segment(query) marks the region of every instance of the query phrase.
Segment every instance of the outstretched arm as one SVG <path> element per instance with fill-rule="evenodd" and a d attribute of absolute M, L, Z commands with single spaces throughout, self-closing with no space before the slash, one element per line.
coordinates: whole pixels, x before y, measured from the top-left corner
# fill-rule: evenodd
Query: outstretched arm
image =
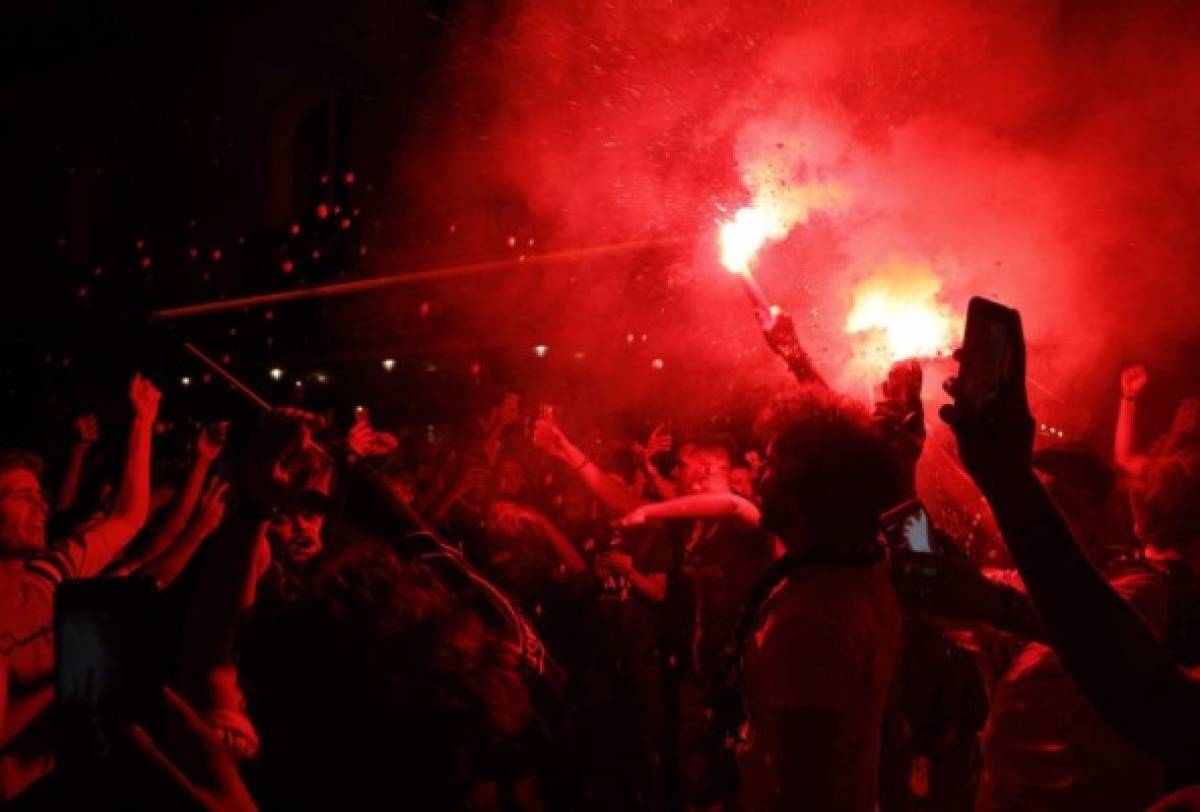
<path fill-rule="evenodd" d="M 749 527 L 759 527 L 761 519 L 761 513 L 757 506 L 745 498 L 732 493 L 705 493 L 680 497 L 660 502 L 650 503 L 637 507 L 618 521 L 618 526 L 638 526 L 650 520 L 664 520 L 732 518 Z"/>

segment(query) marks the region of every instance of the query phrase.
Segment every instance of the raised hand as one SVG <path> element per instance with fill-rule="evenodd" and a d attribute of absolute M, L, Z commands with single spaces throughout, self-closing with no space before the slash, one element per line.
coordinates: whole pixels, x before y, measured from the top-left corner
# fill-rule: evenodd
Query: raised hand
<path fill-rule="evenodd" d="M 211 463 L 219 456 L 225 442 L 229 425 L 229 421 L 222 421 L 209 424 L 202 428 L 197 441 L 197 455 L 204 461 Z"/>
<path fill-rule="evenodd" d="M 93 415 L 87 415 L 76 418 L 74 422 L 74 427 L 77 433 L 76 444 L 82 446 L 90 446 L 96 443 L 99 437 L 99 426 L 97 418 Z"/>
<path fill-rule="evenodd" d="M 226 508 L 226 495 L 230 484 L 217 477 L 213 477 L 209 481 L 203 494 L 196 508 L 193 520 L 198 531 L 207 536 L 219 527 L 224 517 Z"/>
<path fill-rule="evenodd" d="M 673 437 L 666 423 L 660 423 L 653 429 L 648 438 L 645 445 L 645 453 L 647 460 L 651 459 L 660 454 L 670 452 L 673 447 Z"/>
<path fill-rule="evenodd" d="M 647 520 L 645 509 L 640 507 L 631 511 L 619 519 L 613 522 L 613 526 L 619 528 L 638 527 L 646 524 Z"/>
<path fill-rule="evenodd" d="M 534 424 L 532 438 L 534 445 L 549 454 L 560 457 L 565 454 L 570 445 L 569 441 L 558 427 L 546 420 L 537 420 Z"/>
<path fill-rule="evenodd" d="M 1012 351 L 1012 373 L 1002 385 L 998 396 L 985 413 L 963 407 L 960 401 L 961 393 L 957 378 L 953 377 L 945 382 L 944 389 L 956 402 L 940 407 L 939 415 L 951 428 L 957 439 L 959 455 L 964 467 L 986 495 L 991 487 L 1003 486 L 1013 477 L 1031 473 L 1032 467 L 1032 451 L 1034 435 L 1034 422 L 1029 409 L 1025 381 L 1025 348 L 1018 321 L 1017 340 Z"/>
<path fill-rule="evenodd" d="M 398 439 L 390 433 L 375 430 L 367 419 L 358 419 L 347 435 L 347 443 L 352 452 L 359 456 L 375 456 L 388 454 L 396 449 L 399 445 Z"/>
<path fill-rule="evenodd" d="M 161 393 L 149 379 L 145 378 L 139 373 L 135 373 L 131 381 L 130 398 L 136 418 L 148 421 L 152 423 L 157 416 Z"/>
<path fill-rule="evenodd" d="M 520 419 L 520 398 L 516 393 L 508 392 L 504 396 L 499 404 L 492 409 L 483 423 L 484 430 L 491 432 L 500 432 Z"/>
<path fill-rule="evenodd" d="M 1134 364 L 1122 370 L 1120 377 L 1121 394 L 1123 398 L 1136 399 L 1142 392 L 1149 381 L 1148 369 L 1143 364 Z"/>

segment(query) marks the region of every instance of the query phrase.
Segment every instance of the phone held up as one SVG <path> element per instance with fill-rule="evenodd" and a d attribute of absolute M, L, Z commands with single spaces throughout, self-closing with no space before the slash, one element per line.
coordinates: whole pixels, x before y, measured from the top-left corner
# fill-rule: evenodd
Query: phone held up
<path fill-rule="evenodd" d="M 919 501 L 913 499 L 904 502 L 883 514 L 879 519 L 880 530 L 888 546 L 893 549 L 903 549 L 911 552 L 930 554 L 934 552 L 931 541 L 932 529 L 928 513 Z"/>
<path fill-rule="evenodd" d="M 978 416 L 984 416 L 993 408 L 1003 393 L 1013 391 L 1014 385 L 1023 385 L 1023 372 L 1017 365 L 1018 353 L 1023 350 L 1023 338 L 1020 317 L 1017 311 L 981 297 L 973 297 L 969 303 L 957 382 L 957 401 L 959 406 Z"/>

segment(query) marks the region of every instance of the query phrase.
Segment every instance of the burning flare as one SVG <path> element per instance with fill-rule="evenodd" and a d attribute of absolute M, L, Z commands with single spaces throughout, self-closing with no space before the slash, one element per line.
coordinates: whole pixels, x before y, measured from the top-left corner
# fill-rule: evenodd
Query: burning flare
<path fill-rule="evenodd" d="M 791 182 L 791 173 L 777 162 L 765 160 L 750 165 L 744 173 L 744 181 L 752 194 L 752 205 L 740 208 L 731 219 L 721 223 L 719 235 L 721 264 L 732 273 L 748 276 L 754 259 L 766 242 L 782 240 L 798 224 L 805 222 L 813 211 L 832 209 L 842 205 L 849 195 L 840 184 L 818 180 L 796 183 Z"/>
<path fill-rule="evenodd" d="M 938 299 L 943 283 L 929 265 L 892 259 L 857 285 L 852 294 L 852 302 L 845 326 L 846 333 L 859 339 L 856 349 L 857 361 L 875 374 L 883 372 L 895 361 L 910 358 L 929 358 L 947 355 L 958 340 L 957 325 L 961 323 L 948 304 Z"/>

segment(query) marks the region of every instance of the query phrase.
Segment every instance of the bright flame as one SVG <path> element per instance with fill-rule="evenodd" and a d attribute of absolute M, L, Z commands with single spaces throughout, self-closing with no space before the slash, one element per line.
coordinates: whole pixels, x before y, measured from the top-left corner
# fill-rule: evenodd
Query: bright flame
<path fill-rule="evenodd" d="M 779 223 L 766 212 L 754 207 L 743 207 L 736 212 L 733 219 L 720 224 L 720 237 L 721 263 L 730 272 L 740 274 L 749 274 L 751 262 L 768 239 L 778 239 L 787 233 L 787 229 L 781 229 Z"/>
<path fill-rule="evenodd" d="M 939 299 L 942 281 L 927 264 L 893 259 L 877 269 L 875 273 L 858 284 L 852 294 L 852 302 L 845 326 L 846 333 L 860 338 L 856 354 L 858 362 L 876 374 L 884 372 L 895 361 L 910 358 L 931 358 L 948 354 L 958 339 L 957 326 L 961 320 L 956 318 L 949 305 Z"/>
<path fill-rule="evenodd" d="M 739 209 L 731 219 L 721 223 L 719 235 L 721 263 L 729 272 L 747 275 L 756 256 L 766 243 L 783 239 L 798 224 L 805 222 L 814 211 L 836 208 L 844 203 L 848 196 L 846 190 L 839 184 L 818 180 L 793 184 L 789 168 L 765 159 L 750 165 L 744 173 L 744 182 L 752 193 L 752 204 Z"/>

